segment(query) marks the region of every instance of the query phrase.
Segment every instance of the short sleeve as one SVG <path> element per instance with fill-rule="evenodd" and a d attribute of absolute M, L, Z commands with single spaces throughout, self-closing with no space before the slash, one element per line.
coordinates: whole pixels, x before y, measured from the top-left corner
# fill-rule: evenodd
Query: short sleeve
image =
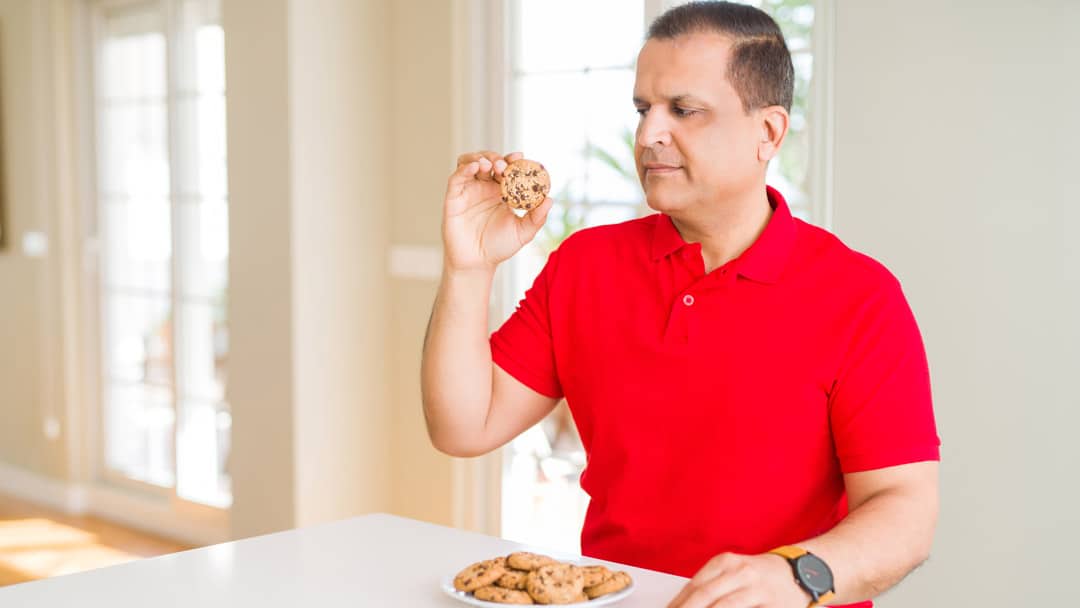
<path fill-rule="evenodd" d="M 547 262 L 509 319 L 491 336 L 490 341 L 493 362 L 509 374 L 530 388 L 546 396 L 559 399 L 563 394 L 556 367 L 550 319 L 550 295 L 556 272 L 559 252 L 555 251 L 549 257 Z"/>
<path fill-rule="evenodd" d="M 917 462 L 939 460 L 940 443 L 933 411 L 928 363 L 923 342 L 916 321 L 896 279 L 888 275 L 882 287 L 858 307 L 849 341 L 830 395 L 830 421 L 837 453 L 843 473 L 864 471 Z"/>

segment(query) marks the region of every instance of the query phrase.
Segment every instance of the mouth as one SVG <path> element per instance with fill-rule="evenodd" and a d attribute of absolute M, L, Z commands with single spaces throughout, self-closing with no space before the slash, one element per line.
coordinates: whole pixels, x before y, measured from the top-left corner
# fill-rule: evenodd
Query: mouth
<path fill-rule="evenodd" d="M 647 163 L 643 166 L 645 171 L 646 175 L 660 175 L 674 173 L 682 169 L 681 167 L 669 165 L 651 163 Z"/>

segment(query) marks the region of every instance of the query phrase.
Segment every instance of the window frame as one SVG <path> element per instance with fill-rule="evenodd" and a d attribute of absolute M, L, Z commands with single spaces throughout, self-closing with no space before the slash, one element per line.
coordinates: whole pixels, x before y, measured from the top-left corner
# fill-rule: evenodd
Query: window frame
<path fill-rule="evenodd" d="M 179 478 L 177 457 L 179 446 L 180 414 L 176 356 L 180 349 L 181 308 L 186 296 L 182 288 L 184 261 L 176 250 L 184 238 L 182 208 L 192 193 L 185 192 L 177 168 L 184 158 L 178 133 L 182 119 L 177 102 L 190 92 L 181 91 L 177 81 L 179 55 L 177 48 L 180 4 L 175 0 L 82 0 L 72 9 L 74 70 L 81 74 L 74 94 L 79 145 L 78 156 L 83 242 L 80 265 L 83 271 L 80 287 L 84 309 L 81 334 L 83 342 L 81 379 L 85 389 L 79 410 L 84 422 L 77 451 L 81 456 L 80 476 L 84 482 L 81 501 L 91 510 L 153 530 L 167 531 L 175 538 L 199 544 L 228 541 L 228 515 L 231 505 L 212 505 L 184 498 L 178 494 Z M 172 486 L 164 487 L 127 476 L 107 466 L 104 418 L 106 402 L 105 349 L 106 323 L 104 301 L 110 291 L 104 280 L 104 248 L 107 226 L 103 216 L 106 203 L 99 184 L 103 149 L 101 136 L 105 107 L 101 102 L 106 11 L 136 10 L 140 7 L 157 9 L 166 37 L 165 106 L 167 149 L 170 177 L 168 196 L 172 245 L 169 293 L 173 332 L 171 377 L 173 422 L 172 433 Z"/>

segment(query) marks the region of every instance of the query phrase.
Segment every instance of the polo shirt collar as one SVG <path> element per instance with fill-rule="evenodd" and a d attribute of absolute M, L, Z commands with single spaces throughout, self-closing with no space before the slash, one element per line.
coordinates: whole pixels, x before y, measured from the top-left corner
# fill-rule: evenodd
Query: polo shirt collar
<path fill-rule="evenodd" d="M 795 222 L 784 198 L 777 190 L 770 186 L 766 186 L 768 200 L 774 211 L 765 229 L 755 242 L 739 257 L 736 263 L 737 272 L 746 277 L 759 282 L 774 283 L 778 280 L 794 245 L 795 237 Z M 651 250 L 653 260 L 657 261 L 677 251 L 687 245 L 674 225 L 670 217 L 665 214 L 657 214 L 654 228 Z"/>

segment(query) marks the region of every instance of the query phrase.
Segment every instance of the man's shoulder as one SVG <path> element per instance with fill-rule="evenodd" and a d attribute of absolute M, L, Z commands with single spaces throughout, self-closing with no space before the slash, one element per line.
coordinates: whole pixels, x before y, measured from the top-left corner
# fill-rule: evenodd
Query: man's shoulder
<path fill-rule="evenodd" d="M 853 248 L 832 232 L 812 224 L 797 219 L 801 256 L 805 262 L 816 266 L 833 276 L 842 277 L 844 283 L 873 291 L 899 287 L 899 280 L 885 264 L 868 254 Z"/>

